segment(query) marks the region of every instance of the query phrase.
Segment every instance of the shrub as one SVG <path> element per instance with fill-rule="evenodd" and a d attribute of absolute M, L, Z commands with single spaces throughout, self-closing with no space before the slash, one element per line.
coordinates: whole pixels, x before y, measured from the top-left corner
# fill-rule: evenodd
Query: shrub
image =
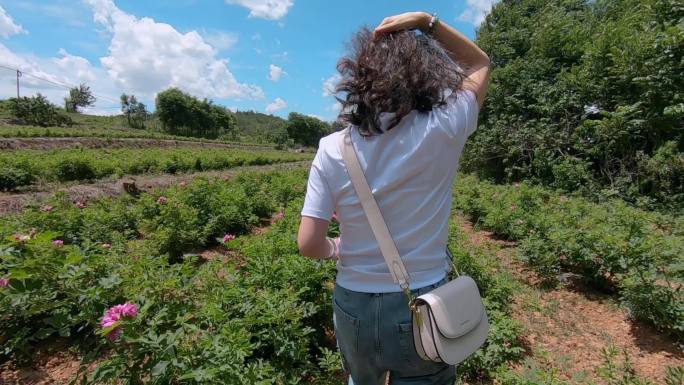
<path fill-rule="evenodd" d="M 49 126 L 69 126 L 73 124 L 72 120 L 65 114 L 61 112 L 43 96 L 40 94 L 34 97 L 29 97 L 13 98 L 9 99 L 9 109 L 15 118 L 26 124 L 46 127 Z"/>
<path fill-rule="evenodd" d="M 95 179 L 97 174 L 92 164 L 88 161 L 84 159 L 68 158 L 67 159 L 63 159 L 56 164 L 55 174 L 58 180 L 61 181 L 88 180 Z"/>
<path fill-rule="evenodd" d="M 33 175 L 28 169 L 28 167 L 17 167 L 9 166 L 5 167 L 4 164 L 0 169 L 0 190 L 8 191 L 9 190 L 13 190 L 18 187 L 28 185 L 33 183 L 34 179 Z"/>

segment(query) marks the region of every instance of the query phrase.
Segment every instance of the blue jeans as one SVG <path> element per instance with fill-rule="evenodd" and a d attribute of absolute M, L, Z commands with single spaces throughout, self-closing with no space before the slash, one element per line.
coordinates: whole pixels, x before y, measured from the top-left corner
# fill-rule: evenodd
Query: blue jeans
<path fill-rule="evenodd" d="M 409 384 L 440 385 L 453 385 L 456 379 L 456 366 L 422 360 L 416 353 L 413 337 L 411 318 L 407 297 L 404 292 L 384 293 L 366 293 L 351 291 L 336 284 L 333 296 L 333 316 L 335 331 L 345 370 L 351 374 L 349 385 L 383 385 L 388 370 L 390 374 L 390 384 L 395 385 Z M 441 282 L 412 291 L 417 295 L 421 295 L 448 282 L 446 277 Z"/>

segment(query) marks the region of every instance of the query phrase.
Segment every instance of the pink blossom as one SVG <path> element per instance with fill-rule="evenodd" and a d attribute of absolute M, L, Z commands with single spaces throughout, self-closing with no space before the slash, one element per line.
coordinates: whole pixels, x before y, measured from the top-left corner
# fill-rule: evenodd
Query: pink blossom
<path fill-rule="evenodd" d="M 80 209 L 82 209 L 86 207 L 86 204 L 83 202 L 79 201 L 78 200 L 75 204 L 76 207 Z"/>
<path fill-rule="evenodd" d="M 102 329 L 106 329 L 113 326 L 123 319 L 130 319 L 135 318 L 138 314 L 138 309 L 136 304 L 126 302 L 128 303 L 116 305 L 107 310 L 101 322 Z M 117 340 L 120 336 L 122 332 L 122 326 L 118 326 L 108 334 L 107 338 L 113 341 Z"/>
<path fill-rule="evenodd" d="M 52 243 L 54 246 L 59 247 L 63 246 L 64 243 L 63 240 L 54 240 Z"/>
<path fill-rule="evenodd" d="M 337 212 L 333 212 L 332 219 L 334 221 L 338 221 L 338 219 L 336 213 Z"/>
<path fill-rule="evenodd" d="M 45 205 L 41 206 L 41 211 L 46 212 L 51 212 L 53 210 L 53 206 L 49 205 Z"/>
<path fill-rule="evenodd" d="M 520 187 L 520 183 L 519 182 L 515 182 L 514 185 L 517 189 L 518 188 Z"/>
<path fill-rule="evenodd" d="M 227 243 L 237 238 L 236 237 L 236 236 L 232 234 L 225 234 L 223 238 L 223 242 L 226 243 Z"/>
<path fill-rule="evenodd" d="M 166 197 L 162 196 L 160 196 L 157 201 L 157 203 L 161 205 L 165 205 L 168 201 L 168 199 Z"/>
<path fill-rule="evenodd" d="M 187 182 L 185 181 L 181 181 L 179 184 L 180 187 L 183 188 L 187 186 Z"/>
<path fill-rule="evenodd" d="M 0 287 L 7 287 L 9 284 L 9 279 L 7 278 L 0 278 Z"/>
<path fill-rule="evenodd" d="M 284 210 L 279 211 L 274 217 L 275 220 L 280 220 L 284 219 L 285 215 Z"/>
<path fill-rule="evenodd" d="M 102 243 L 102 248 L 106 249 L 110 249 L 112 246 L 112 245 L 108 243 L 104 243 L 103 245 Z"/>

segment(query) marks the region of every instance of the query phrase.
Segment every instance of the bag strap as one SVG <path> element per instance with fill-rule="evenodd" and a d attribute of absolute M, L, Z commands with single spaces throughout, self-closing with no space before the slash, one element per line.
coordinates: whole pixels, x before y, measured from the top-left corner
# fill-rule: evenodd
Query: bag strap
<path fill-rule="evenodd" d="M 407 290 L 409 287 L 409 275 L 401 259 L 399 252 L 382 215 L 365 176 L 359 162 L 358 157 L 351 140 L 351 127 L 348 126 L 339 137 L 339 147 L 349 175 L 360 201 L 372 231 L 379 245 L 381 251 L 395 283 L 398 283 L 402 290 Z"/>

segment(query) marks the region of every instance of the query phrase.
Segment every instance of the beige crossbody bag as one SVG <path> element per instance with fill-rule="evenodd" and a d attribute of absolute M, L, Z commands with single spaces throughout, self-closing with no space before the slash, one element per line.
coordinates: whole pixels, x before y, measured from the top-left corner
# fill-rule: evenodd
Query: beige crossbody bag
<path fill-rule="evenodd" d="M 401 259 L 398 251 L 359 163 L 356 152 L 351 141 L 351 128 L 347 127 L 340 136 L 339 145 L 350 178 L 360 200 L 369 223 L 394 280 L 407 295 L 412 313 L 413 334 L 417 353 L 425 360 L 447 363 L 453 365 L 461 362 L 475 352 L 486 340 L 489 329 L 488 318 L 477 285 L 471 277 L 459 274 L 457 278 L 440 287 L 415 298 L 409 290 L 409 275 Z M 451 255 L 447 250 L 447 254 L 451 263 Z"/>

